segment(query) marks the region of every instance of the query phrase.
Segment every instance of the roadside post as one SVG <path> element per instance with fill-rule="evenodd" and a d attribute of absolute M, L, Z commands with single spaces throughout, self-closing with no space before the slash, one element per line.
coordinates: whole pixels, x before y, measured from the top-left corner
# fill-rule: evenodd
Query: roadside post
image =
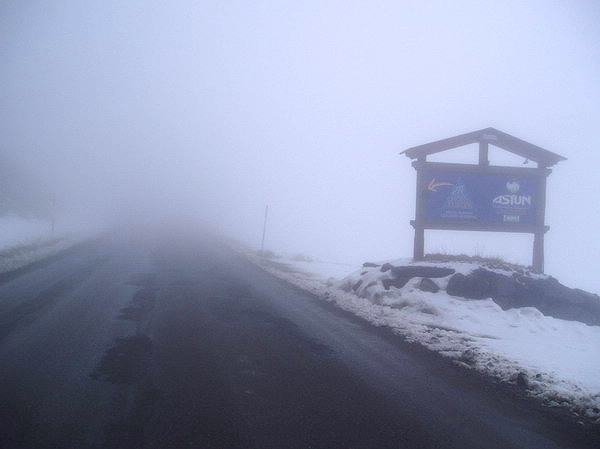
<path fill-rule="evenodd" d="M 53 239 L 55 234 L 56 208 L 56 195 L 57 194 L 53 193 L 51 199 L 51 211 L 50 215 L 51 227 L 51 236 Z"/>
<path fill-rule="evenodd" d="M 493 128 L 488 128 L 410 148 L 401 153 L 413 160 L 412 165 L 417 172 L 415 219 L 410 222 L 414 229 L 414 260 L 424 260 L 425 229 L 477 231 L 529 233 L 534 234 L 532 265 L 535 271 L 542 273 L 544 269 L 544 236 L 550 227 L 545 225 L 546 191 L 546 180 L 551 172 L 550 167 L 566 158 Z M 478 144 L 478 164 L 439 163 L 427 161 L 429 155 L 471 144 Z M 537 163 L 536 168 L 489 165 L 489 144 Z"/>
<path fill-rule="evenodd" d="M 263 228 L 261 244 L 261 256 L 264 255 L 264 246 L 266 231 L 267 222 L 268 214 L 268 206 L 267 204 L 265 208 L 264 219 Z"/>

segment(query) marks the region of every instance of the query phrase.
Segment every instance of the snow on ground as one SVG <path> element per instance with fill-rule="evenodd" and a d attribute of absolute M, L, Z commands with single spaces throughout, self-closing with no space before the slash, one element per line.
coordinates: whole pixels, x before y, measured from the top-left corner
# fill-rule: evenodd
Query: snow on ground
<path fill-rule="evenodd" d="M 0 217 L 0 248 L 6 248 L 6 247 L 29 242 L 44 237 L 50 237 L 51 232 L 49 222 L 35 219 L 27 219 L 14 215 L 6 215 Z"/>
<path fill-rule="evenodd" d="M 393 287 L 384 291 L 380 283 L 370 282 L 386 274 L 380 272 L 379 267 L 363 268 L 349 275 L 346 265 L 321 263 L 302 262 L 286 259 L 270 260 L 249 253 L 249 258 L 273 274 L 313 293 L 379 326 L 387 326 L 410 341 L 419 343 L 452 359 L 458 364 L 493 376 L 501 381 L 514 382 L 525 374 L 528 393 L 543 400 L 550 407 L 565 407 L 600 424 L 600 327 L 546 316 L 533 307 L 502 310 L 492 299 L 472 300 L 451 296 L 442 290 L 436 293 L 425 292 L 415 288 L 420 278 L 413 279 L 400 289 Z M 467 274 L 481 265 L 467 263 L 419 263 L 425 265 L 450 267 L 463 274 Z M 392 262 L 395 266 L 410 265 L 409 259 Z M 443 289 L 449 278 L 434 280 Z M 360 278 L 364 282 L 357 290 L 352 288 Z"/>
<path fill-rule="evenodd" d="M 0 216 L 0 273 L 14 270 L 52 255 L 73 245 L 83 240 L 91 235 L 90 230 L 84 231 L 72 223 L 68 224 L 62 223 L 53 236 L 49 221 L 25 218 L 14 215 Z"/>
<path fill-rule="evenodd" d="M 280 267 L 285 271 L 294 271 L 298 277 L 313 278 L 319 280 L 332 278 L 337 279 L 344 277 L 355 267 L 350 264 L 338 263 L 315 260 L 298 260 L 292 257 L 281 256 L 281 258 L 273 260 L 272 263 L 284 265 L 284 267 Z"/>

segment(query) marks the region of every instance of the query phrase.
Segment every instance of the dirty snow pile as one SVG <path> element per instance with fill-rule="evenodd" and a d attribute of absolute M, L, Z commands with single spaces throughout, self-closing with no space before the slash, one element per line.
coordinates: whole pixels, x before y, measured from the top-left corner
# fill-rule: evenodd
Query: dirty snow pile
<path fill-rule="evenodd" d="M 456 295 L 465 285 L 486 286 L 475 274 L 484 274 L 500 283 L 500 290 L 509 291 L 523 290 L 526 303 L 530 293 L 556 284 L 564 289 L 557 281 L 542 275 L 508 269 L 483 267 L 479 264 L 454 262 L 444 263 L 412 263 L 405 259 L 382 264 L 364 264 L 363 268 L 339 280 L 293 268 L 293 263 L 275 263 L 253 256 L 253 260 L 275 275 L 309 291 L 379 326 L 387 326 L 410 341 L 419 343 L 452 359 L 458 364 L 518 385 L 550 407 L 568 407 L 574 412 L 600 424 L 600 326 L 556 317 L 575 313 L 570 309 L 552 308 L 551 304 L 540 302 L 540 308 L 547 308 L 554 316 L 544 315 L 538 308 L 512 303 L 507 292 L 503 301 L 489 297 L 474 299 L 473 289 L 464 289 L 466 297 Z M 566 289 L 584 298 L 596 311 L 600 306 L 600 297 L 576 290 Z M 574 303 L 583 301 L 577 296 Z"/>

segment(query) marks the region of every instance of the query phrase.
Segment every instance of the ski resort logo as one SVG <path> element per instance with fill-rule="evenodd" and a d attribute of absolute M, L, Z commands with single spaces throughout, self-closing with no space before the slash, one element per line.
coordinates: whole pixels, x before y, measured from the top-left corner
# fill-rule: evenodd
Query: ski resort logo
<path fill-rule="evenodd" d="M 531 195 L 517 195 L 521 187 L 519 182 L 515 180 L 512 180 L 506 183 L 506 188 L 510 194 L 498 195 L 493 200 L 495 207 L 503 207 L 507 206 L 519 208 L 527 208 L 531 207 L 532 203 L 532 199 Z"/>
<path fill-rule="evenodd" d="M 466 187 L 462 179 L 459 178 L 447 199 L 444 206 L 445 209 L 455 209 L 472 210 L 474 206 L 473 202 L 470 197 Z"/>
<path fill-rule="evenodd" d="M 510 181 L 506 183 L 506 187 L 508 191 L 512 194 L 516 194 L 520 189 L 520 184 L 516 181 Z"/>

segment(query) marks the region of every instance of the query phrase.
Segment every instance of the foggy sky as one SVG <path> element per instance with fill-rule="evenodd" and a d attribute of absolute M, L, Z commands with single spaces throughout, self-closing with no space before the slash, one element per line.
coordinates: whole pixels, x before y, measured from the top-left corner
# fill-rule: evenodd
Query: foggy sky
<path fill-rule="evenodd" d="M 61 212 L 109 222 L 123 216 L 197 218 L 253 246 L 259 246 L 264 205 L 271 207 L 266 246 L 275 251 L 307 254 L 321 259 L 354 263 L 411 256 L 415 173 L 408 159 L 397 154 L 408 147 L 491 126 L 569 158 L 555 167 L 548 184 L 546 269 L 565 283 L 600 292 L 597 264 L 600 259 L 599 223 L 600 109 L 600 8 L 595 1 L 470 1 L 410 2 L 388 1 L 138 1 L 4 1 L 0 3 L 0 140 L 3 156 L 22 163 L 45 189 L 56 193 Z M 517 262 L 530 262 L 531 236 L 428 232 L 427 250 L 500 255 Z"/>

